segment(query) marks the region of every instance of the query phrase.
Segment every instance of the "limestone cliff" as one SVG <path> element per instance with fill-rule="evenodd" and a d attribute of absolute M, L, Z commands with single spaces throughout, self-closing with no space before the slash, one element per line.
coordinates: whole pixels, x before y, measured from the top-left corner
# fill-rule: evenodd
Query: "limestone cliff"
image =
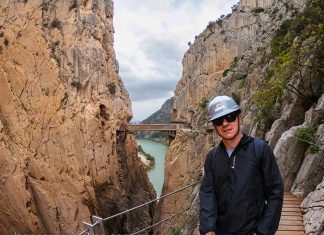
<path fill-rule="evenodd" d="M 77 233 L 83 230 L 82 221 L 88 221 L 90 215 L 108 216 L 155 197 L 155 194 L 136 152 L 136 143 L 134 137 L 121 134 L 117 131 L 131 119 L 131 104 L 126 90 L 118 74 L 118 66 L 113 47 L 113 2 L 109 0 L 60 0 L 56 1 L 42 0 L 14 0 L 0 2 L 0 167 L 0 234 L 27 233 Z M 134 214 L 127 215 L 107 226 L 110 232 L 127 232 L 150 222 L 150 211 L 146 208 Z"/>
<path fill-rule="evenodd" d="M 201 178 L 204 159 L 208 151 L 214 144 L 213 136 L 207 133 L 207 103 L 216 95 L 230 95 L 240 103 L 245 130 L 251 135 L 266 138 L 274 149 L 281 171 L 284 176 L 286 190 L 290 190 L 298 196 L 305 197 L 317 187 L 322 188 L 321 182 L 323 177 L 323 97 L 324 86 L 323 75 L 323 29 L 321 21 L 324 11 L 322 2 L 317 0 L 309 1 L 241 0 L 239 4 L 232 7 L 232 13 L 209 23 L 207 27 L 190 46 L 183 59 L 183 75 L 176 88 L 172 117 L 172 121 L 190 123 L 194 132 L 177 134 L 168 151 L 165 164 L 165 179 L 162 194 L 174 191 Z M 178 195 L 161 201 L 158 206 L 158 212 L 155 217 L 156 222 L 196 203 L 198 187 L 193 187 Z M 321 234 L 323 230 L 322 209 L 323 202 L 317 189 L 303 205 L 306 234 Z M 198 212 L 194 206 L 191 211 L 161 228 L 159 232 L 163 234 L 167 231 L 181 231 L 185 234 L 193 234 L 197 226 Z M 318 209 L 312 208 L 315 203 Z"/>

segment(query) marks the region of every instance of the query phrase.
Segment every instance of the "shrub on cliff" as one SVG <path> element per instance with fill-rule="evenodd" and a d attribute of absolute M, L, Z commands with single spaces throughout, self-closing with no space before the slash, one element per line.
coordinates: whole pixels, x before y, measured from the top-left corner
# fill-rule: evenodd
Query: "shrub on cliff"
<path fill-rule="evenodd" d="M 304 101 L 306 106 L 317 100 L 324 90 L 324 51 L 324 24 L 322 20 L 324 16 L 324 7 L 320 0 L 314 0 L 311 5 L 292 19 L 284 21 L 276 33 L 270 44 L 273 63 L 265 72 L 261 88 L 255 92 L 252 99 L 260 109 L 259 115 L 259 119 L 271 119 L 267 123 L 267 127 L 272 124 L 272 120 L 276 118 L 275 104 L 280 100 L 284 89 L 296 95 Z M 309 79 L 309 89 L 299 90 L 289 83 L 295 79 Z M 322 84 L 319 89 L 314 87 L 313 84 Z"/>

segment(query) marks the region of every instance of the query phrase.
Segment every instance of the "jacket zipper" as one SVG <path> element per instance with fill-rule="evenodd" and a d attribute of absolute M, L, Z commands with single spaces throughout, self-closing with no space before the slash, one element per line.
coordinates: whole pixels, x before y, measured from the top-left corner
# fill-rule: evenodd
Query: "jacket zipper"
<path fill-rule="evenodd" d="M 231 168 L 234 169 L 235 167 L 236 158 L 237 154 L 235 154 L 234 157 Z"/>

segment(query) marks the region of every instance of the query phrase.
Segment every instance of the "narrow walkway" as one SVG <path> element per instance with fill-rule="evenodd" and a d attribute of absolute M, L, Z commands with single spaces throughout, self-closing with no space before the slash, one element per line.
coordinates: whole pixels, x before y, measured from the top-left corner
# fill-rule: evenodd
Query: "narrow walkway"
<path fill-rule="evenodd" d="M 305 235 L 304 230 L 303 219 L 301 211 L 300 206 L 302 202 L 302 199 L 298 198 L 290 193 L 286 191 L 284 195 L 284 200 L 282 213 L 278 231 L 277 231 L 276 235 Z"/>

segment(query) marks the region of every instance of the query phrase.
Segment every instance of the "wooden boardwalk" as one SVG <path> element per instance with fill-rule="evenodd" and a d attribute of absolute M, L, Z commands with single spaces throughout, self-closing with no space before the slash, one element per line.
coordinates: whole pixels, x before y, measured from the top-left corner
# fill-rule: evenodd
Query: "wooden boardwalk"
<path fill-rule="evenodd" d="M 284 197 L 283 209 L 282 211 L 281 218 L 278 231 L 277 231 L 276 235 L 305 235 L 304 230 L 303 219 L 301 211 L 300 206 L 302 202 L 302 199 L 298 198 L 290 193 L 291 192 L 285 192 Z"/>

